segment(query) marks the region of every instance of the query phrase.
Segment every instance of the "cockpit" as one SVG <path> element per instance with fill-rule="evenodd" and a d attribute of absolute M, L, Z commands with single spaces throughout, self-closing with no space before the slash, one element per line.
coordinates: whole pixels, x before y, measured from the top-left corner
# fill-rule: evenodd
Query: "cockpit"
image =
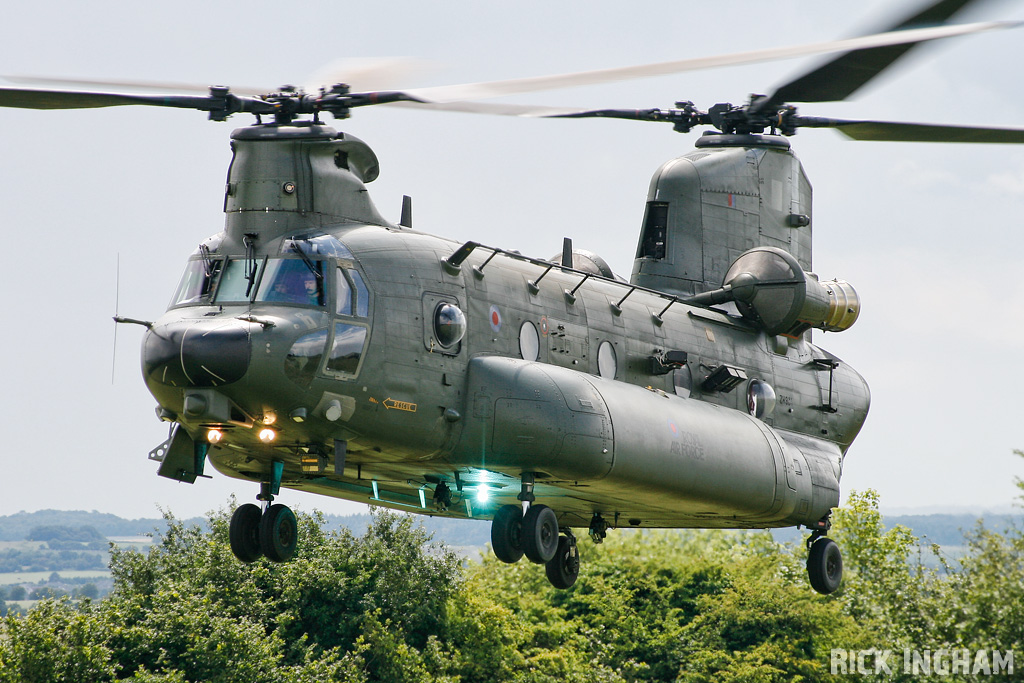
<path fill-rule="evenodd" d="M 249 304 L 259 302 L 321 308 L 330 303 L 330 293 L 333 288 L 335 314 L 364 317 L 368 315 L 369 293 L 361 275 L 355 266 L 352 254 L 340 241 L 328 234 L 311 238 L 282 240 L 279 255 L 257 258 L 251 254 L 217 258 L 204 243 L 187 264 L 170 306 Z M 333 274 L 331 266 L 336 264 L 338 269 Z"/>
<path fill-rule="evenodd" d="M 199 306 L 244 307 L 259 314 L 262 307 L 273 308 L 269 313 L 273 317 L 287 316 L 289 307 L 302 316 L 304 332 L 295 337 L 292 325 L 279 328 L 273 334 L 285 335 L 288 352 L 283 360 L 285 375 L 294 382 L 308 387 L 315 377 L 348 380 L 357 377 L 370 331 L 371 293 L 349 249 L 332 235 L 284 239 L 276 253 L 258 256 L 248 244 L 245 253 L 222 256 L 216 253 L 220 245 L 215 237 L 203 244 L 189 260 L 170 305 L 171 309 Z"/>

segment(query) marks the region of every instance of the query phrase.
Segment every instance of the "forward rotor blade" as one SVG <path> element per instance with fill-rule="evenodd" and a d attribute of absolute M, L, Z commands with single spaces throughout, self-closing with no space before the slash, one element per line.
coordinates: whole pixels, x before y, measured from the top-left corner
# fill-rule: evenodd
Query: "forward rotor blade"
<path fill-rule="evenodd" d="M 923 41 L 913 40 L 898 44 L 882 45 L 859 48 L 838 56 L 818 67 L 776 89 L 770 98 L 756 106 L 756 111 L 769 111 L 778 105 L 795 102 L 801 103 L 839 101 L 846 99 Z M 977 0 L 940 0 L 909 16 L 887 29 L 887 33 L 896 32 L 912 33 L 919 27 L 944 23 L 965 7 Z"/>
<path fill-rule="evenodd" d="M 797 124 L 804 127 L 820 127 L 833 128 L 851 139 L 865 141 L 941 142 L 954 143 L 1009 143 L 1024 144 L 1024 128 L 1003 128 L 879 121 L 834 119 L 813 117 L 796 117 Z"/>
<path fill-rule="evenodd" d="M 147 105 L 199 109 L 208 98 L 185 96 L 153 96 L 107 93 L 86 92 L 24 88 L 0 88 L 0 106 L 6 107 L 40 109 L 71 109 L 134 105 Z"/>
<path fill-rule="evenodd" d="M 82 92 L 93 89 L 112 89 L 147 90 L 168 93 L 206 95 L 209 91 L 209 85 L 170 82 L 106 79 L 74 79 L 25 75 L 4 75 L 0 78 L 15 83 L 43 86 L 56 89 L 71 89 Z M 238 87 L 232 86 L 231 93 L 243 96 L 257 96 L 274 90 L 272 88 Z"/>
<path fill-rule="evenodd" d="M 917 43 L 943 38 L 1017 26 L 1017 22 L 983 22 L 971 24 L 896 31 L 841 40 L 728 54 L 716 56 L 572 73 L 458 85 L 411 89 L 405 91 L 418 99 L 433 103 L 459 102 L 563 88 L 599 84 L 729 66 L 764 62 L 838 51 L 847 52 L 864 49 Z"/>
<path fill-rule="evenodd" d="M 353 92 L 365 92 L 394 89 L 404 78 L 405 82 L 427 70 L 427 63 L 413 58 L 392 57 L 388 58 L 345 58 L 334 61 L 321 67 L 304 80 L 303 88 L 308 92 L 316 92 L 320 87 L 341 83 L 348 84 Z M 194 94 L 203 95 L 209 93 L 209 85 L 189 83 L 133 80 L 127 79 L 75 79 L 25 75 L 4 75 L 0 77 L 13 83 L 81 91 L 94 89 L 115 90 L 121 89 L 158 91 L 164 93 Z M 231 86 L 231 92 L 237 95 L 254 97 L 274 92 L 280 88 L 266 86 Z"/>

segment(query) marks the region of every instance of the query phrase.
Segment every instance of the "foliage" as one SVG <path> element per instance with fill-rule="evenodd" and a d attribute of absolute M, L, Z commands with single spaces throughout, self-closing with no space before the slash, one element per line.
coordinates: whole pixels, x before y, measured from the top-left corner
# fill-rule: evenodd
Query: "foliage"
<path fill-rule="evenodd" d="M 367 532 L 359 537 L 346 529 L 327 533 L 321 515 L 298 515 L 303 540 L 292 562 L 242 564 L 233 558 L 228 543 L 229 509 L 212 513 L 201 527 L 166 516 L 167 530 L 145 554 L 128 548 L 112 550 L 113 592 L 102 600 L 45 599 L 24 615 L 5 617 L 0 634 L 0 681 L 131 681 L 151 683 L 198 681 L 293 683 L 320 681 L 477 683 L 712 681 L 727 683 L 822 682 L 848 680 L 846 673 L 831 674 L 830 652 L 915 649 L 1024 650 L 1024 532 L 1016 525 L 1000 532 L 980 525 L 967 534 L 968 552 L 957 564 L 939 556 L 939 569 L 928 569 L 919 561 L 917 541 L 906 528 L 884 529 L 875 492 L 852 493 L 846 506 L 835 513 L 832 535 L 841 545 L 845 563 L 844 588 L 830 596 L 819 596 L 807 586 L 803 543 L 779 544 L 764 532 L 618 530 L 601 545 L 580 541 L 584 571 L 572 589 L 559 591 L 547 584 L 542 568 L 525 561 L 509 566 L 489 556 L 463 564 L 407 516 L 374 509 Z M 857 675 L 857 680 L 950 680 L 934 674 L 906 676 L 898 666 L 893 673 Z M 957 680 L 1011 680 L 1001 676 L 958 675 Z"/>

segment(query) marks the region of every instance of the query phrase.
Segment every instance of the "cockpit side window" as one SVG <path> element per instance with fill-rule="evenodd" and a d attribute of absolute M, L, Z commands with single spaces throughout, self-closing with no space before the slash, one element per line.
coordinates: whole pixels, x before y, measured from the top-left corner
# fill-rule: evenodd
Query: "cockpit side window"
<path fill-rule="evenodd" d="M 255 301 L 260 301 L 317 306 L 324 305 L 324 295 L 322 262 L 299 259 L 271 259 L 266 263 Z"/>
<path fill-rule="evenodd" d="M 336 312 L 340 315 L 352 315 L 353 305 L 352 307 L 353 290 L 343 268 L 339 267 L 336 274 Z"/>
<path fill-rule="evenodd" d="M 203 303 L 209 296 L 214 281 L 223 263 L 219 260 L 194 259 L 188 262 L 170 306 L 193 305 Z"/>
<path fill-rule="evenodd" d="M 336 311 L 338 315 L 355 316 L 366 318 L 369 314 L 369 292 L 359 272 L 352 268 L 338 266 L 336 290 L 337 302 Z"/>

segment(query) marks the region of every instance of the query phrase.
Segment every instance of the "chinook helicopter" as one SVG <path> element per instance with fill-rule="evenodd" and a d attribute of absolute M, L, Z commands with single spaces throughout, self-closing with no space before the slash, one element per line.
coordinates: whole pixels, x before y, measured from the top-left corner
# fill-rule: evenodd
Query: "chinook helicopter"
<path fill-rule="evenodd" d="M 843 458 L 867 416 L 868 385 L 850 366 L 812 343 L 810 330 L 846 331 L 861 310 L 854 288 L 842 281 L 820 282 L 811 272 L 811 187 L 786 138 L 801 127 L 832 127 L 854 138 L 931 141 L 1022 142 L 1022 131 L 800 117 L 790 103 L 843 100 L 917 42 L 980 29 L 948 26 L 914 32 L 909 27 L 944 22 L 965 3 L 945 0 L 893 26 L 896 34 L 842 45 L 840 57 L 745 105 L 717 104 L 705 111 L 686 101 L 671 109 L 564 111 L 466 101 L 554 85 L 559 79 L 465 86 L 446 96 L 438 90 L 351 93 L 341 84 L 312 95 L 291 90 L 250 98 L 219 87 L 202 96 L 157 96 L 20 88 L 0 89 L 2 106 L 69 108 L 139 104 L 200 109 L 216 120 L 251 112 L 258 122 L 232 133 L 233 157 L 225 193 L 225 230 L 201 243 L 189 261 L 166 314 L 144 326 L 143 374 L 173 435 L 151 453 L 162 476 L 189 483 L 206 476 L 207 462 L 224 474 L 259 484 L 259 503 L 238 506 L 230 526 L 231 547 L 241 561 L 290 559 L 299 542 L 294 514 L 277 500 L 285 487 L 427 514 L 492 519 L 492 549 L 502 561 L 543 563 L 551 584 L 567 589 L 581 571 L 574 529 L 586 529 L 596 543 L 617 527 L 808 528 L 810 584 L 824 594 L 838 588 L 842 554 L 828 535 L 830 510 L 838 504 Z M 566 245 L 555 259 L 531 258 L 495 245 L 455 242 L 412 230 L 411 209 L 395 225 L 380 216 L 365 188 L 379 174 L 376 156 L 363 141 L 322 124 L 324 111 L 342 120 L 352 109 L 376 103 L 505 114 L 636 119 L 670 123 L 679 132 L 712 125 L 693 151 L 662 166 L 652 180 L 630 280 L 617 278 L 600 256 Z"/>

